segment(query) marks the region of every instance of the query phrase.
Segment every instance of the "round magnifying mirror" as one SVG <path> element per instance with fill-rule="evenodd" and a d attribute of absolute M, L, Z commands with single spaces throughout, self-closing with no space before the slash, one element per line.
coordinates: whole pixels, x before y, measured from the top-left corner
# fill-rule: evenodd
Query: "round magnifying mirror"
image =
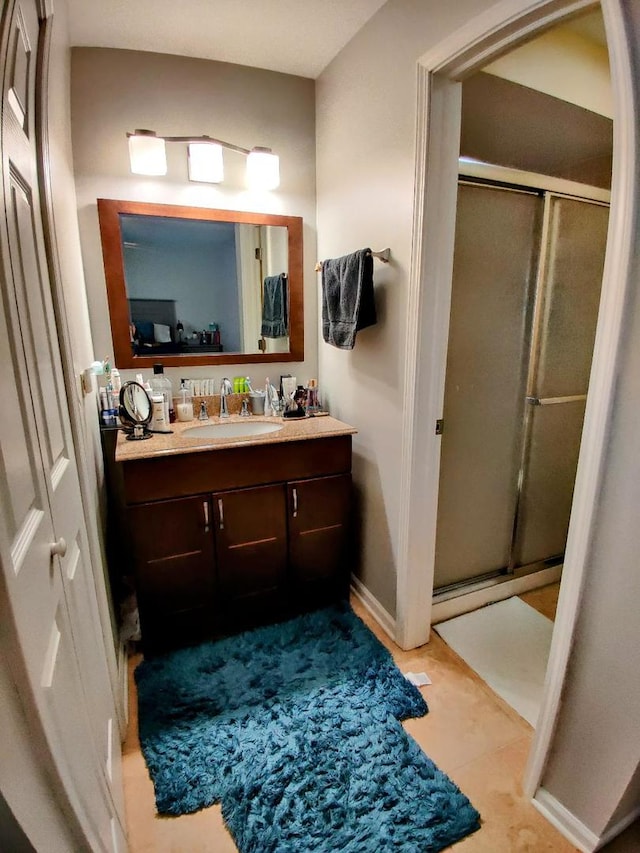
<path fill-rule="evenodd" d="M 152 417 L 152 405 L 148 393 L 140 383 L 133 381 L 123 383 L 120 393 L 119 417 L 125 428 L 132 433 L 127 437 L 132 440 L 152 437 L 146 429 Z"/>

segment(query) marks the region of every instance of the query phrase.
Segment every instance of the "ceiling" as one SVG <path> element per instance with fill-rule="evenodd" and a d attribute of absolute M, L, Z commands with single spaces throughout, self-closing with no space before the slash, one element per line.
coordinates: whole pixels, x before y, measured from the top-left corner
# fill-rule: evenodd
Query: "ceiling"
<path fill-rule="evenodd" d="M 109 47 L 173 54 L 235 63 L 308 77 L 316 78 L 331 60 L 387 0 L 179 0 L 68 0 L 70 39 L 73 46 Z"/>

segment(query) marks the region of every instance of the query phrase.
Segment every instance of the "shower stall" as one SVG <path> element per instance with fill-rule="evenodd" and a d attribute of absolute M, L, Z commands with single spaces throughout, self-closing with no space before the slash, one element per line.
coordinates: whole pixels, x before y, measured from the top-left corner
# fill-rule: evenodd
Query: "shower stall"
<path fill-rule="evenodd" d="M 609 210 L 604 191 L 564 183 L 556 184 L 528 177 L 523 183 L 461 177 L 459 184 L 452 295 L 444 403 L 435 564 L 435 593 L 455 595 L 467 591 L 471 584 L 494 583 L 562 563 L 570 515 L 600 297 Z"/>

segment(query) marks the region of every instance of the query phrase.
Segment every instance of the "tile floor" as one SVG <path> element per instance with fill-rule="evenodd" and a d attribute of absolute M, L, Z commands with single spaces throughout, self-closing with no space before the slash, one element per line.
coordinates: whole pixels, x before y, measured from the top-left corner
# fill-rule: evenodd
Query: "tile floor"
<path fill-rule="evenodd" d="M 406 728 L 424 750 L 462 789 L 483 816 L 482 829 L 450 848 L 458 853 L 571 853 L 576 850 L 540 815 L 523 794 L 520 783 L 532 740 L 533 729 L 498 697 L 433 633 L 430 644 L 405 653 L 394 645 L 358 602 L 353 601 L 354 610 L 390 650 L 402 671 L 426 671 L 434 683 L 423 689 L 431 711 L 423 719 L 406 721 Z M 139 654 L 130 660 L 130 727 L 123 754 L 123 769 L 130 853 L 233 853 L 237 850 L 223 824 L 219 807 L 215 806 L 193 815 L 176 818 L 161 818 L 156 815 L 152 787 L 140 750 L 137 732 L 136 697 L 132 673 L 140 658 Z M 546 592 L 529 593 L 522 598 L 547 615 L 552 614 L 557 591 L 547 587 Z"/>

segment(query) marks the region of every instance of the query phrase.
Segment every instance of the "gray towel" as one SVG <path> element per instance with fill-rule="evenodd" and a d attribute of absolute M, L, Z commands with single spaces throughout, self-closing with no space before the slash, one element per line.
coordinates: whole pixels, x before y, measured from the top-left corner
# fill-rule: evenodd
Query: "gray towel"
<path fill-rule="evenodd" d="M 287 275 L 283 273 L 275 276 L 269 276 L 264 279 L 263 292 L 263 307 L 261 331 L 262 336 L 270 338 L 278 338 L 288 335 L 287 286 Z"/>
<path fill-rule="evenodd" d="M 357 332 L 377 322 L 374 296 L 373 279 L 373 258 L 369 248 L 338 258 L 324 261 L 322 267 L 322 320 L 324 341 L 342 349 L 353 349 Z"/>

